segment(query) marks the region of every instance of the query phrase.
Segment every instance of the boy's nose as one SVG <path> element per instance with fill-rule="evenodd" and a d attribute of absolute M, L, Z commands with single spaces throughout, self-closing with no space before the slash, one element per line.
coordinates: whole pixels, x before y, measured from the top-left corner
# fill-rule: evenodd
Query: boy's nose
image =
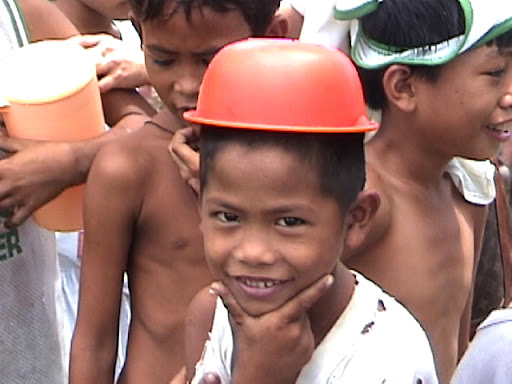
<path fill-rule="evenodd" d="M 503 108 L 512 108 L 512 84 L 507 91 L 502 97 L 500 100 L 500 107 Z"/>
<path fill-rule="evenodd" d="M 174 82 L 173 89 L 184 96 L 191 98 L 197 99 L 200 85 L 200 79 L 191 76 L 187 76 Z"/>
<path fill-rule="evenodd" d="M 248 235 L 247 238 L 243 239 L 233 251 L 233 255 L 236 260 L 243 263 L 253 265 L 269 265 L 276 262 L 276 254 L 270 245 L 269 242 L 264 239 L 259 239 Z"/>

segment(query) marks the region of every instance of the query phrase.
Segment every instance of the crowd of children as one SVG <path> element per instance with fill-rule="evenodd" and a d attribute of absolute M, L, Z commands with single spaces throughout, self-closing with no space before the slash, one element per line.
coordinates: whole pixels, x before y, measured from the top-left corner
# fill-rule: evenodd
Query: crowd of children
<path fill-rule="evenodd" d="M 30 41 L 101 32 L 119 37 L 111 19 L 131 15 L 142 38 L 145 67 L 98 67 L 98 74 L 110 79 L 102 94 L 106 121 L 115 128 L 100 137 L 84 142 L 36 143 L 0 136 L 0 148 L 12 154 L 0 162 L 0 207 L 12 209 L 1 235 L 17 241 L 16 254 L 0 261 L 0 342 L 3 351 L 0 368 L 6 383 L 233 383 L 505 383 L 510 371 L 510 309 L 498 309 L 479 325 L 471 343 L 471 310 L 488 206 L 496 196 L 493 159 L 509 137 L 512 123 L 512 3 L 507 0 L 289 0 L 139 0 L 112 4 L 66 0 L 2 0 L 0 10 L 0 57 Z M 65 355 L 71 341 L 62 339 L 55 236 L 29 219 L 31 212 L 67 187 L 85 181 L 84 246 L 81 261 L 78 314 L 69 358 Z M 119 379 L 116 373 L 121 301 L 125 276 L 130 290 L 131 318 Z M 164 105 L 157 113 L 134 88 L 150 82 Z M 71 38 L 84 47 L 100 45 L 104 37 Z M 380 111 L 379 129 L 364 137 L 378 125 L 367 118 L 365 106 Z M 40 15 L 51 17 L 54 23 L 44 22 Z"/>

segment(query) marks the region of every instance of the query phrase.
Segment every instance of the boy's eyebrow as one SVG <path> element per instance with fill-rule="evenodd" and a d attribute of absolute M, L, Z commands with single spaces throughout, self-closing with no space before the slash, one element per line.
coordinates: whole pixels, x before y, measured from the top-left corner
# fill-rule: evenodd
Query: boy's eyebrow
<path fill-rule="evenodd" d="M 228 203 L 225 201 L 218 198 L 217 198 L 211 197 L 213 198 L 205 198 L 204 201 L 207 204 L 212 204 L 222 208 L 230 211 L 234 211 L 238 210 L 237 207 L 233 206 L 232 204 Z"/>
<path fill-rule="evenodd" d="M 311 206 L 304 204 L 299 203 L 295 204 L 292 204 L 285 205 L 281 205 L 274 208 L 270 208 L 265 212 L 272 215 L 283 215 L 291 213 L 295 213 L 298 211 L 304 212 L 310 210 Z M 227 210 L 234 211 L 240 210 L 237 207 L 223 200 L 215 198 L 205 198 L 205 203 L 209 204 L 213 204 Z"/>
<path fill-rule="evenodd" d="M 166 48 L 159 45 L 151 44 L 147 45 L 144 45 L 146 46 L 144 47 L 152 52 L 170 55 L 176 55 L 180 53 L 177 51 Z M 216 54 L 222 47 L 223 46 L 213 46 L 215 47 L 210 47 L 200 51 L 192 52 L 192 55 L 199 56 L 212 56 Z"/>

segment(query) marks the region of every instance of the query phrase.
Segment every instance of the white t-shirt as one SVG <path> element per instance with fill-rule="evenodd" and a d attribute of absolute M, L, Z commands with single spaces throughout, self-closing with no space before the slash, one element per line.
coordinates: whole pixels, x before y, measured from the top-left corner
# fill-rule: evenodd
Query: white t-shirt
<path fill-rule="evenodd" d="M 512 382 L 512 308 L 503 309 L 494 310 L 478 328 L 475 336 L 468 349 L 460 362 L 450 384 L 506 384 Z"/>
<path fill-rule="evenodd" d="M 377 384 L 431 384 L 438 383 L 431 349 L 426 335 L 420 325 L 406 309 L 394 299 L 385 293 L 376 285 L 359 274 L 355 273 L 357 282 L 353 296 L 345 310 L 314 352 L 312 358 L 303 368 L 297 381 L 298 384 L 352 383 Z M 219 299 L 217 303 L 213 324 L 209 339 L 206 343 L 202 359 L 196 364 L 196 374 L 192 382 L 197 383 L 208 372 L 215 372 L 219 374 L 223 384 L 230 383 L 233 346 L 233 337 L 229 323 L 227 310 Z"/>

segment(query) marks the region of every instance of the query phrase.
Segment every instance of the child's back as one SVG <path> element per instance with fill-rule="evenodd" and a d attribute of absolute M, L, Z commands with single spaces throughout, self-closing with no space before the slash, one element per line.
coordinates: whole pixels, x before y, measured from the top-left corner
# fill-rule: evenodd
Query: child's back
<path fill-rule="evenodd" d="M 504 51 L 494 43 L 469 50 L 453 60 L 464 40 L 457 40 L 467 25 L 470 35 L 464 49 L 469 48 L 496 25 L 511 18 L 512 10 L 505 2 L 498 1 L 490 7 L 498 13 L 482 18 L 482 1 L 471 1 L 475 24 L 470 28 L 471 18 L 463 12 L 458 1 L 430 0 L 420 4 L 403 1 L 387 2 L 371 7 L 375 10 L 361 19 L 358 34 L 354 38 L 353 54 L 360 69 L 370 107 L 383 109 L 381 129 L 366 145 L 368 177 L 366 189 L 379 191 L 382 199 L 381 207 L 373 224 L 372 234 L 364 245 L 345 254 L 346 263 L 375 281 L 409 308 L 425 328 L 432 342 L 441 381 L 447 383 L 468 342 L 473 280 L 485 223 L 486 206 L 493 198 L 484 190 L 467 188 L 474 181 L 456 176 L 476 174 L 479 184 L 492 184 L 493 167 L 488 164 L 479 165 L 480 170 L 464 171 L 467 160 L 452 160 L 454 155 L 482 159 L 495 156 L 501 142 L 509 138 L 508 125 L 512 118 L 512 101 L 508 95 L 510 81 Z M 371 46 L 372 40 L 390 47 L 387 53 Z M 388 29 L 391 19 L 396 28 Z M 403 29 L 419 32 L 404 34 Z"/>

